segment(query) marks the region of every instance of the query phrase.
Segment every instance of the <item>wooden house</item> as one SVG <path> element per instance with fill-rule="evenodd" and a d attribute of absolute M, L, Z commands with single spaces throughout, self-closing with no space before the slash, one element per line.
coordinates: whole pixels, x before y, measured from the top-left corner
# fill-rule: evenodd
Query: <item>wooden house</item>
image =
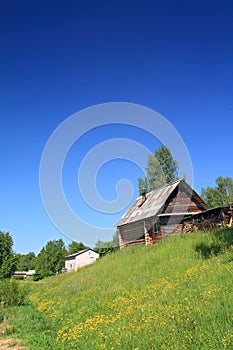
<path fill-rule="evenodd" d="M 128 246 L 132 244 L 151 244 L 175 232 L 182 231 L 182 225 L 183 219 L 192 214 L 205 211 L 210 208 L 197 193 L 186 183 L 184 179 L 181 179 L 171 184 L 160 187 L 138 198 L 123 216 L 116 225 L 119 231 L 120 248 Z"/>
<path fill-rule="evenodd" d="M 99 259 L 99 254 L 90 248 L 86 248 L 88 249 L 85 249 L 76 253 L 66 256 L 65 261 L 65 270 L 68 272 L 72 271 L 76 271 L 77 269 L 93 263 Z"/>

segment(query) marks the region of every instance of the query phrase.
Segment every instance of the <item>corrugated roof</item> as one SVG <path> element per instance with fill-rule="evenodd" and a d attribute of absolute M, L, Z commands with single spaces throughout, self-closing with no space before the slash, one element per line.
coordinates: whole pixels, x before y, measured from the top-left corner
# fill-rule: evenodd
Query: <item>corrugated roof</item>
<path fill-rule="evenodd" d="M 146 200 L 142 206 L 138 207 L 139 203 L 142 201 L 142 197 L 138 197 L 134 203 L 118 222 L 116 225 L 117 227 L 133 222 L 148 218 L 157 215 L 163 206 L 170 195 L 172 193 L 182 180 L 179 180 L 175 182 L 158 188 L 146 194 Z"/>
<path fill-rule="evenodd" d="M 182 181 L 182 186 L 190 196 L 195 198 L 195 199 L 204 210 L 208 210 L 209 208 L 208 206 L 194 190 L 186 183 L 184 179 L 180 179 L 171 184 L 166 185 L 158 188 L 146 194 L 146 201 L 140 206 L 138 205 L 142 203 L 142 197 L 138 197 L 134 203 L 122 217 L 116 225 L 118 227 L 130 223 L 145 219 L 161 214 L 165 203 L 169 197 L 176 188 Z"/>

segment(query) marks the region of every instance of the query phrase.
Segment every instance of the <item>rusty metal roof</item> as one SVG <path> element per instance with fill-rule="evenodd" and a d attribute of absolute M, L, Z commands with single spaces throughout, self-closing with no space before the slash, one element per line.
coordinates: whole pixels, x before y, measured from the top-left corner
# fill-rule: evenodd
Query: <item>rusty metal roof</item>
<path fill-rule="evenodd" d="M 143 196 L 138 197 L 134 203 L 116 224 L 117 227 L 130 223 L 145 219 L 161 214 L 165 203 L 169 197 L 181 182 L 187 193 L 189 193 L 190 197 L 194 196 L 195 198 L 203 208 L 204 211 L 210 208 L 207 205 L 195 191 L 186 183 L 184 179 L 180 179 L 171 184 L 166 185 L 158 188 L 146 194 L 146 201 L 141 205 Z"/>

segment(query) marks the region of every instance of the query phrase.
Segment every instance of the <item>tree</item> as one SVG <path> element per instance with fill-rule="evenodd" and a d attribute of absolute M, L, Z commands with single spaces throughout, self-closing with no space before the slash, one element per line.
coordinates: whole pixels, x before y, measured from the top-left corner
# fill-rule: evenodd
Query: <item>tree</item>
<path fill-rule="evenodd" d="M 16 259 L 17 263 L 16 270 L 19 271 L 26 271 L 35 269 L 36 261 L 36 257 L 34 252 L 30 252 L 26 254 L 16 254 Z"/>
<path fill-rule="evenodd" d="M 11 236 L 8 232 L 4 233 L 0 231 L 0 279 L 10 277 L 15 270 L 16 268 L 16 261 L 15 256 L 12 249 L 13 244 L 13 240 Z"/>
<path fill-rule="evenodd" d="M 118 228 L 113 236 L 112 240 L 113 246 L 114 247 L 119 248 L 119 231 Z"/>
<path fill-rule="evenodd" d="M 99 239 L 96 243 L 94 249 L 96 251 L 101 255 L 99 256 L 107 255 L 105 254 L 111 253 L 119 249 L 119 236 L 118 229 L 113 236 L 111 241 L 105 241 L 107 242 L 102 241 Z"/>
<path fill-rule="evenodd" d="M 72 254 L 78 252 L 87 248 L 82 242 L 78 243 L 79 242 L 72 241 L 68 246 L 68 254 Z"/>
<path fill-rule="evenodd" d="M 35 277 L 36 279 L 39 275 L 41 278 L 55 274 L 57 272 L 61 271 L 65 264 L 65 257 L 67 254 L 67 252 L 65 248 L 65 245 L 62 239 L 58 239 L 60 240 L 56 240 L 50 241 L 48 242 L 45 247 L 43 247 L 37 257 L 36 262 L 36 275 Z"/>
<path fill-rule="evenodd" d="M 138 188 L 140 196 L 144 191 L 148 192 L 153 190 L 159 187 L 173 182 L 178 179 L 178 165 L 177 161 L 173 159 L 172 155 L 169 149 L 162 145 L 156 150 L 154 154 L 149 154 L 147 163 L 146 172 L 146 178 L 138 178 Z"/>
<path fill-rule="evenodd" d="M 203 188 L 201 193 L 202 197 L 210 207 L 215 207 L 220 206 L 231 203 L 233 202 L 233 179 L 229 177 L 223 178 L 222 176 L 218 176 L 215 181 L 217 186 L 215 187 L 209 187 L 209 186 L 205 189 Z"/>

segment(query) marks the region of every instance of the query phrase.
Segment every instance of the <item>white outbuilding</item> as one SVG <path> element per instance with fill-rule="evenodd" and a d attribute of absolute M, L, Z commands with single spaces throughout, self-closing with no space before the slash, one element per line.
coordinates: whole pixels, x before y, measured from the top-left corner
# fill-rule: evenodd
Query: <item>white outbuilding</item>
<path fill-rule="evenodd" d="M 86 266 L 95 262 L 99 259 L 99 254 L 90 248 L 86 248 L 88 249 L 85 249 L 76 253 L 66 256 L 65 261 L 65 270 L 68 272 L 75 271 L 79 268 Z"/>

